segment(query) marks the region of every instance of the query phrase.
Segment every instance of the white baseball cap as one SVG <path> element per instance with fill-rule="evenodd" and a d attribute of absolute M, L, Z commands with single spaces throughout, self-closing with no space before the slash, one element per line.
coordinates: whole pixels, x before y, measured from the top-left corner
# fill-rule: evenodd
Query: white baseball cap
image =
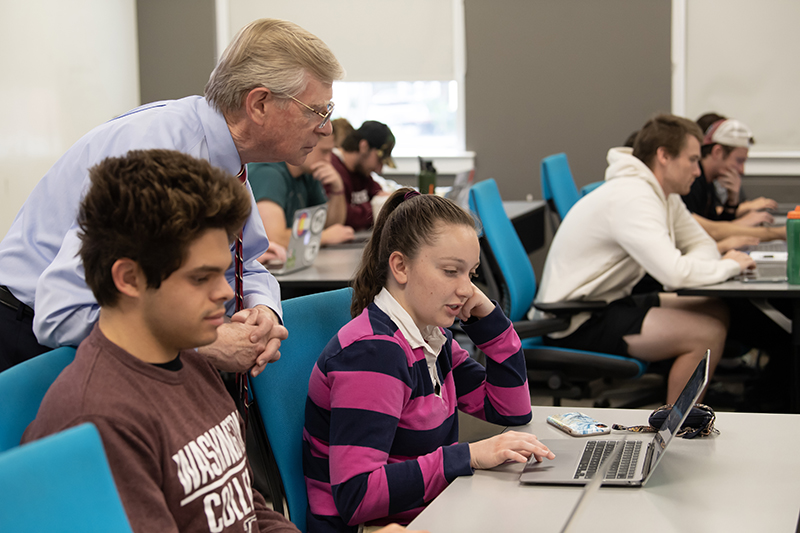
<path fill-rule="evenodd" d="M 753 135 L 750 129 L 746 125 L 739 121 L 732 119 L 726 119 L 715 122 L 709 127 L 704 136 L 703 145 L 719 144 L 734 147 L 742 147 L 749 148 L 753 143 Z"/>

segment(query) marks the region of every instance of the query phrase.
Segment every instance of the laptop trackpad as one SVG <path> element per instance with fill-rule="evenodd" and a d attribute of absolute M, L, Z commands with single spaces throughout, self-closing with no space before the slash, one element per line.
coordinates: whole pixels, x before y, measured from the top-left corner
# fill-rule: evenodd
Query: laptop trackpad
<path fill-rule="evenodd" d="M 534 461 L 527 463 L 520 478 L 522 483 L 551 483 L 555 482 L 562 483 L 573 475 L 578 465 L 579 459 L 587 442 L 586 438 L 576 438 L 573 440 L 561 439 L 542 441 L 556 456 L 553 460 L 545 460 L 538 463 Z M 584 484 L 586 480 L 575 480 L 575 484 Z"/>

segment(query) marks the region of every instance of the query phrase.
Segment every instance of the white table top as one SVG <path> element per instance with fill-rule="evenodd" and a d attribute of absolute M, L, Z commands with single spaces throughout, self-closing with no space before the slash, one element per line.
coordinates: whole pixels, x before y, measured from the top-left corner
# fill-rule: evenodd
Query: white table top
<path fill-rule="evenodd" d="M 348 286 L 358 267 L 364 247 L 366 242 L 331 246 L 323 246 L 312 266 L 286 275 L 275 276 L 281 285 L 286 287 L 299 286 L 319 289 L 323 290 Z M 527 213 L 544 207 L 544 201 L 512 201 L 503 203 L 507 214 L 512 220 Z"/>
<path fill-rule="evenodd" d="M 359 246 L 354 245 L 341 247 L 322 247 L 312 266 L 285 275 L 275 276 L 281 285 L 292 283 L 341 283 L 346 286 L 358 267 L 363 250 L 363 245 Z"/>
<path fill-rule="evenodd" d="M 713 437 L 688 440 L 676 438 L 646 486 L 641 488 L 601 487 L 580 519 L 580 531 L 605 532 L 644 531 L 649 532 L 770 531 L 795 531 L 800 509 L 800 457 L 797 452 L 800 435 L 800 415 L 736 413 L 718 413 L 716 426 L 722 433 Z M 580 495 L 582 488 L 569 486 L 532 486 L 518 484 L 522 464 L 510 464 L 457 479 L 410 525 L 409 529 L 426 529 L 434 533 L 460 533 L 502 531 L 514 532 L 531 531 L 543 533 L 559 531 Z M 534 433 L 542 440 L 573 438 L 547 424 L 546 417 L 550 414 L 577 410 L 569 407 L 534 407 L 534 422 L 518 430 Z M 650 411 L 580 408 L 584 412 L 605 423 L 645 424 Z M 647 440 L 653 435 L 613 432 Z"/>
<path fill-rule="evenodd" d="M 800 285 L 793 285 L 786 282 L 747 282 L 735 280 L 730 280 L 716 284 L 682 289 L 675 291 L 681 295 L 696 295 L 705 296 L 728 297 L 761 298 L 785 298 L 796 299 L 800 298 Z"/>

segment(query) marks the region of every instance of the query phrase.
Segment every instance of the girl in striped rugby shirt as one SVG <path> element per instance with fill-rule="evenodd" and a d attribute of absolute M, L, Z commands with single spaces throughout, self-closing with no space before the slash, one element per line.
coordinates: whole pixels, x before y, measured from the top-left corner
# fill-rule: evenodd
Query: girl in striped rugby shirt
<path fill-rule="evenodd" d="M 517 334 L 502 310 L 471 282 L 479 262 L 480 249 L 473 218 L 449 199 L 401 188 L 383 205 L 354 282 L 353 319 L 327 344 L 310 377 L 304 436 L 304 465 L 309 499 L 308 532 L 357 531 L 362 527 L 397 522 L 407 524 L 457 476 L 472 475 L 475 468 L 491 468 L 507 461 L 525 462 L 533 453 L 538 461 L 555 456 L 532 435 L 512 431 L 475 443 L 458 443 L 458 410 L 503 426 L 528 424 L 531 414 L 524 357 Z M 485 368 L 469 357 L 447 329 L 458 317 L 468 337 L 488 356 Z"/>

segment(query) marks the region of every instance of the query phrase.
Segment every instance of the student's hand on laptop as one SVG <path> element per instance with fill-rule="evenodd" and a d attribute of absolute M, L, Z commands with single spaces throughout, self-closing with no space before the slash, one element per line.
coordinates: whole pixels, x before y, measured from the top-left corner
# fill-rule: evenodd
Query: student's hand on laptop
<path fill-rule="evenodd" d="M 738 210 L 744 213 L 749 211 L 768 210 L 778 210 L 778 203 L 773 199 L 766 198 L 762 196 L 753 200 L 741 202 Z"/>
<path fill-rule="evenodd" d="M 772 214 L 766 211 L 749 211 L 744 215 L 732 221 L 733 223 L 741 226 L 752 227 L 763 225 L 770 225 L 774 223 L 774 218 Z"/>
<path fill-rule="evenodd" d="M 534 455 L 536 460 L 540 462 L 545 458 L 553 460 L 556 456 L 533 435 L 514 431 L 508 431 L 496 436 L 469 444 L 472 469 L 489 469 L 509 461 L 525 463 L 530 456 Z"/>
<path fill-rule="evenodd" d="M 268 363 L 276 361 L 280 358 L 279 348 L 282 340 L 288 339 L 288 331 L 280 322 L 276 314 L 269 308 L 263 305 L 258 305 L 253 308 L 243 309 L 231 317 L 231 323 L 240 323 L 251 328 L 248 339 L 257 353 L 250 373 L 254 378 L 265 368 Z"/>
<path fill-rule="evenodd" d="M 355 231 L 352 227 L 341 224 L 334 224 L 324 229 L 321 235 L 321 244 L 338 244 L 353 240 Z"/>
<path fill-rule="evenodd" d="M 756 265 L 755 261 L 746 253 L 736 250 L 731 250 L 723 255 L 722 259 L 732 259 L 739 263 L 740 267 L 740 271 L 743 272 L 750 269 L 754 269 Z"/>
<path fill-rule="evenodd" d="M 724 254 L 730 250 L 739 250 L 747 246 L 754 246 L 758 245 L 760 241 L 757 237 L 738 235 L 728 237 L 717 242 L 717 246 L 720 253 Z"/>
<path fill-rule="evenodd" d="M 281 265 L 285 263 L 287 256 L 287 249 L 283 246 L 275 242 L 270 242 L 268 250 L 258 258 L 258 261 L 266 266 Z"/>

